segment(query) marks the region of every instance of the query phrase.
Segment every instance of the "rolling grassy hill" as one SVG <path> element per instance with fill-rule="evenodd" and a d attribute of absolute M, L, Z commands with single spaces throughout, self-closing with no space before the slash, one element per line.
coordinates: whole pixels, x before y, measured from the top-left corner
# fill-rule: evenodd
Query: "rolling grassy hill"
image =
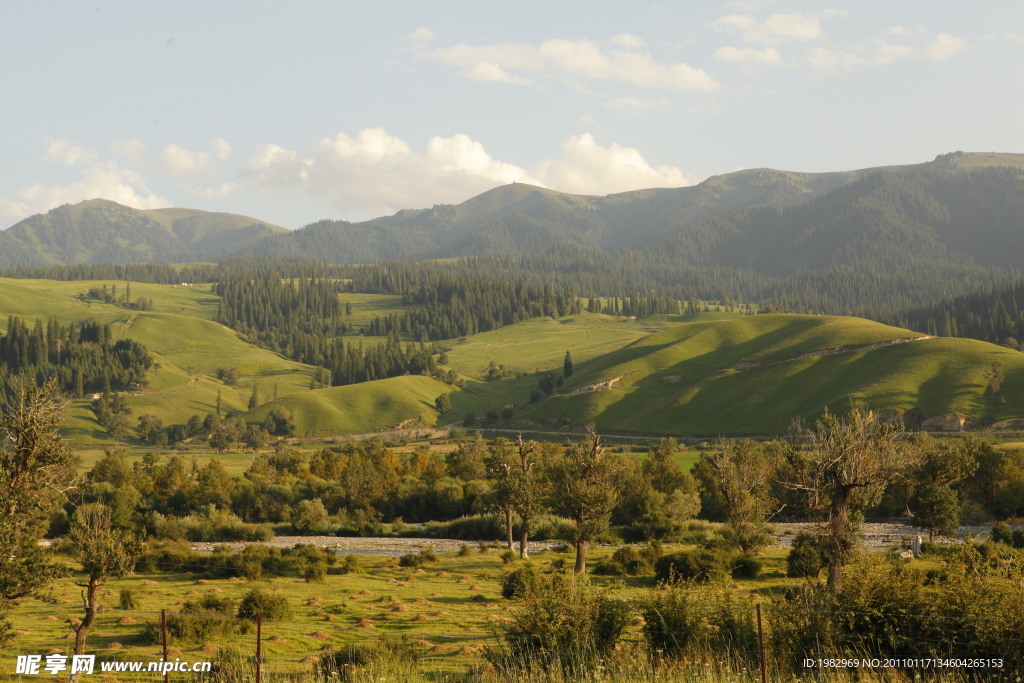
<path fill-rule="evenodd" d="M 421 376 L 407 376 L 352 386 L 310 389 L 316 370 L 254 346 L 214 320 L 218 300 L 207 288 L 132 283 L 132 294 L 153 299 L 152 311 L 137 311 L 79 296 L 97 283 L 0 279 L 0 327 L 9 315 L 111 323 L 115 337 L 129 337 L 146 345 L 157 361 L 146 388 L 129 398 L 134 417 L 152 412 L 169 425 L 215 411 L 219 395 L 222 408 L 254 423 L 263 421 L 273 398 L 296 415 L 298 436 L 366 433 L 407 423 L 442 425 L 458 422 L 470 411 L 481 419 L 490 411 L 507 414 L 501 427 L 550 430 L 593 421 L 603 430 L 652 434 L 703 435 L 783 432 L 794 418 L 814 419 L 825 406 L 841 411 L 853 400 L 873 409 L 908 413 L 913 424 L 931 416 L 954 415 L 988 422 L 1024 415 L 1024 355 L 998 346 L 964 339 L 922 338 L 923 334 L 856 318 L 722 313 L 630 319 L 587 313 L 561 319 L 539 318 L 481 334 L 437 343 L 466 384 L 461 388 Z M 65 431 L 72 440 L 86 445 L 109 442 L 89 409 L 89 399 L 75 400 Z M 572 353 L 576 371 L 553 396 L 529 403 L 542 372 L 560 373 L 566 349 Z M 400 310 L 402 301 L 389 295 L 341 295 L 352 299 L 354 319 L 368 319 L 377 312 Z M 1000 363 L 1006 376 L 999 397 L 986 393 L 985 369 Z M 452 411 L 440 416 L 434 408 L 435 397 L 450 392 Z M 240 379 L 232 386 L 217 378 L 218 369 L 236 369 Z M 254 384 L 264 406 L 245 413 Z M 500 379 L 486 378 L 490 361 L 504 368 Z"/>
<path fill-rule="evenodd" d="M 603 429 L 648 433 L 703 435 L 784 432 L 794 418 L 813 420 L 827 406 L 840 413 L 853 401 L 875 410 L 906 412 L 921 419 L 946 414 L 998 420 L 1018 416 L 1024 411 L 1024 355 L 995 345 L 964 339 L 922 338 L 922 334 L 854 318 L 806 316 L 764 315 L 725 321 L 699 321 L 650 335 L 620 350 L 578 365 L 577 371 L 559 394 L 526 408 L 521 417 L 539 424 L 582 423 L 593 421 Z M 985 369 L 997 362 L 1003 365 L 1005 378 L 999 399 L 986 394 Z M 589 391 L 585 390 L 607 382 L 611 387 Z"/>
<path fill-rule="evenodd" d="M 321 436 L 368 433 L 397 427 L 401 424 L 415 422 L 421 425 L 432 425 L 437 415 L 433 399 L 450 388 L 447 384 L 424 376 L 400 376 L 361 384 L 309 390 L 292 394 L 239 416 L 249 422 L 262 422 L 273 406 L 280 405 L 291 411 L 296 419 L 296 434 L 303 436 Z"/>

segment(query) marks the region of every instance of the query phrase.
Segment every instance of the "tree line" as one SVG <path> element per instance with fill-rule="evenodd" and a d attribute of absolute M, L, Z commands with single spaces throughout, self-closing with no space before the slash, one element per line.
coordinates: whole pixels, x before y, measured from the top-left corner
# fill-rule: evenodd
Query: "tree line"
<path fill-rule="evenodd" d="M 73 323 L 63 326 L 56 318 L 50 318 L 45 326 L 38 318 L 31 328 L 20 317 L 12 316 L 8 319 L 6 334 L 0 335 L 0 381 L 7 391 L 11 391 L 13 377 L 26 376 L 40 384 L 53 377 L 60 388 L 72 396 L 81 397 L 87 393 L 104 392 L 109 393 L 112 389 L 127 390 L 146 385 L 146 373 L 154 361 L 144 345 L 129 339 L 114 340 L 110 326 L 93 322 Z"/>

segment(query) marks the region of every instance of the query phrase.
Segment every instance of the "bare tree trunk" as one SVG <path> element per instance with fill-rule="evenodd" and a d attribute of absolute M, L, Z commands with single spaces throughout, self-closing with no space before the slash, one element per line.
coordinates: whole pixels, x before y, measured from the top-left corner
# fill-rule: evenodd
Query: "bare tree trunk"
<path fill-rule="evenodd" d="M 519 555 L 521 559 L 529 559 L 528 548 L 529 522 L 529 516 L 521 514 L 522 524 L 520 539 L 520 546 Z"/>
<path fill-rule="evenodd" d="M 574 574 L 584 574 L 586 571 L 586 541 L 582 540 L 577 540 L 575 544 L 576 546 L 576 558 L 574 570 Z"/>
<path fill-rule="evenodd" d="M 78 624 L 71 623 L 75 634 L 74 654 L 79 655 L 85 654 L 86 638 L 95 620 L 97 608 L 97 596 L 100 585 L 95 577 L 90 576 L 89 582 L 83 595 L 83 604 L 85 611 L 84 619 Z M 83 673 L 78 672 L 71 679 L 72 683 L 77 683 Z"/>
<path fill-rule="evenodd" d="M 513 519 L 513 511 L 511 505 L 505 508 L 506 521 L 507 545 L 507 550 L 513 550 L 514 544 Z"/>

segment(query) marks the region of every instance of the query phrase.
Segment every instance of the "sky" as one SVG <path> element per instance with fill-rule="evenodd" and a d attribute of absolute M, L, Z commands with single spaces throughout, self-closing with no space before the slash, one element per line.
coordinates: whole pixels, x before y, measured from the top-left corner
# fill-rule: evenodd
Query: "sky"
<path fill-rule="evenodd" d="M 776 0 L 589 2 L 352 2 L 307 0 L 62 2 L 7 0 L 0 6 L 0 228 L 63 204 L 101 197 L 142 209 L 175 206 L 246 214 L 293 229 L 321 219 L 361 220 L 406 209 L 459 202 L 508 182 L 524 182 L 572 193 L 601 195 L 644 188 L 693 185 L 710 176 L 753 167 L 818 172 L 924 162 L 949 151 L 1024 152 L 1024 3 L 1008 0 L 969 3 L 929 0 L 819 2 Z"/>

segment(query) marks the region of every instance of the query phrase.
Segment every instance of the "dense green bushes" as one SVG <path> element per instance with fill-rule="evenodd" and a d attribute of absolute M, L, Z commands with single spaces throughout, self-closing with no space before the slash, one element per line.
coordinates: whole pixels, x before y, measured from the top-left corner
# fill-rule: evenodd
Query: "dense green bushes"
<path fill-rule="evenodd" d="M 523 608 L 513 613 L 512 621 L 503 634 L 499 646 L 488 650 L 484 655 L 499 672 L 526 668 L 548 670 L 555 669 L 578 676 L 612 651 L 620 640 L 628 624 L 631 610 L 630 605 L 610 592 L 596 590 L 584 580 L 573 576 L 554 574 L 534 578 L 532 586 L 523 589 Z"/>
<path fill-rule="evenodd" d="M 299 544 L 290 549 L 259 545 L 250 545 L 235 554 L 222 547 L 211 553 L 194 552 L 183 542 L 150 544 L 146 551 L 136 562 L 136 572 L 178 572 L 182 571 L 201 572 L 212 578 L 241 577 L 253 580 L 262 578 L 264 574 L 271 576 L 291 576 L 307 578 L 319 575 L 319 566 L 327 572 L 337 563 L 337 556 L 329 551 L 315 546 Z"/>
<path fill-rule="evenodd" d="M 660 653 L 666 656 L 676 656 L 708 651 L 725 656 L 739 657 L 751 662 L 755 660 L 757 651 L 757 629 L 752 596 L 742 598 L 733 593 L 692 588 L 688 586 L 677 585 L 656 591 L 640 601 L 640 608 L 644 621 L 644 637 L 651 653 Z"/>
<path fill-rule="evenodd" d="M 773 605 L 769 619 L 774 656 L 797 667 L 800 658 L 824 656 L 923 657 L 1000 657 L 1008 668 L 1024 665 L 1020 636 L 1024 628 L 1024 552 L 990 543 L 991 548 L 966 544 L 951 552 L 943 569 L 925 571 L 900 559 L 866 553 L 850 566 L 841 589 L 833 593 L 814 583 L 793 591 Z"/>
<path fill-rule="evenodd" d="M 727 575 L 731 568 L 731 555 L 724 551 L 719 549 L 698 548 L 661 557 L 655 564 L 655 576 L 660 582 L 675 583 L 692 580 L 699 582 L 706 582 L 721 578 Z"/>

